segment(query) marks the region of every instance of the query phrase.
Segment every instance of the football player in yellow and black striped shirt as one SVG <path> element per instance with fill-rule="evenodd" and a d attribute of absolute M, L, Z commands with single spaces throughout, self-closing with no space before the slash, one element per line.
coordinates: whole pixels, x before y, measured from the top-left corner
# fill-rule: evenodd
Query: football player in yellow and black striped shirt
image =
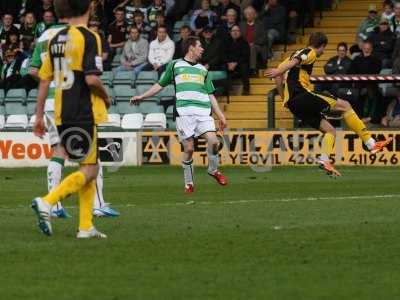
<path fill-rule="evenodd" d="M 334 176 L 340 176 L 340 173 L 329 163 L 329 157 L 333 150 L 335 138 L 335 129 L 326 119 L 325 114 L 332 112 L 341 113 L 345 122 L 349 128 L 358 134 L 370 151 L 374 153 L 382 150 L 392 139 L 376 142 L 347 101 L 330 96 L 319 94 L 313 91 L 310 81 L 310 75 L 312 74 L 313 66 L 317 58 L 322 55 L 327 44 L 328 40 L 325 34 L 319 32 L 311 34 L 308 47 L 296 51 L 276 68 L 266 70 L 266 76 L 270 78 L 275 78 L 277 89 L 283 100 L 285 106 L 298 118 L 324 133 L 322 144 L 322 153 L 319 161 L 320 167 L 328 172 L 328 174 Z"/>
<path fill-rule="evenodd" d="M 44 234 L 51 235 L 52 231 L 50 220 L 50 212 L 51 206 L 73 193 L 79 193 L 80 203 L 80 217 L 78 238 L 88 238 L 95 237 L 102 238 L 107 237 L 95 229 L 92 222 L 92 216 L 93 200 L 95 196 L 95 181 L 98 171 L 97 124 L 107 121 L 107 108 L 111 103 L 99 77 L 102 72 L 101 44 L 99 36 L 86 27 L 89 19 L 90 7 L 90 0 L 55 0 L 55 10 L 69 18 L 69 26 L 59 31 L 49 42 L 47 54 L 39 73 L 40 81 L 36 111 L 36 122 L 34 126 L 34 134 L 42 138 L 44 134 L 44 124 L 43 117 L 44 105 L 51 80 L 55 82 L 55 121 L 62 146 L 68 158 L 80 163 L 80 169 L 67 177 L 47 195 L 33 200 L 32 207 L 37 214 L 39 222 L 39 227 Z"/>

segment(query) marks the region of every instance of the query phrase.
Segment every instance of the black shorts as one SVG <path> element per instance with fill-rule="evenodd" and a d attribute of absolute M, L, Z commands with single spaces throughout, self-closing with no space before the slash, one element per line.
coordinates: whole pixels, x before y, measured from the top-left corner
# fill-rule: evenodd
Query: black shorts
<path fill-rule="evenodd" d="M 63 125 L 57 126 L 57 128 L 61 143 L 69 157 L 69 160 L 74 161 L 80 164 L 97 164 L 98 155 L 97 140 L 97 127 L 92 124 L 81 124 L 77 125 Z"/>
<path fill-rule="evenodd" d="M 319 129 L 320 127 L 321 120 L 326 119 L 325 114 L 329 113 L 335 104 L 336 102 L 336 98 L 332 96 L 323 95 L 312 92 L 304 92 L 288 100 L 287 106 L 294 116 L 303 121 L 315 129 Z"/>

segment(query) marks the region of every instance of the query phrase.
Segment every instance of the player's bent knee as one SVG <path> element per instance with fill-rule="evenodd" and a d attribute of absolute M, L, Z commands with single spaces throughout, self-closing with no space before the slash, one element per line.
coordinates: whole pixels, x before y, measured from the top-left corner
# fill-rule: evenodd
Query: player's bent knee
<path fill-rule="evenodd" d="M 97 164 L 89 164 L 87 165 L 83 165 L 80 167 L 80 171 L 84 174 L 87 182 L 89 182 L 96 179 L 99 169 L 99 165 Z"/>
<path fill-rule="evenodd" d="M 344 112 L 351 110 L 352 108 L 351 104 L 346 100 L 340 99 L 338 99 L 336 105 L 336 109 Z"/>

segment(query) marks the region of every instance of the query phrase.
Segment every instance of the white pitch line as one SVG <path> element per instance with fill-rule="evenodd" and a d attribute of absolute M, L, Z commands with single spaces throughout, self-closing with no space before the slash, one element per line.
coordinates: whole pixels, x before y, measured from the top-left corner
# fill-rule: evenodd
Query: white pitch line
<path fill-rule="evenodd" d="M 290 198 L 263 199 L 253 199 L 230 201 L 219 201 L 214 202 L 208 201 L 194 201 L 193 205 L 194 204 L 203 205 L 217 205 L 221 204 L 226 205 L 242 204 L 253 203 L 278 202 L 285 202 L 308 201 L 313 201 L 336 200 L 351 200 L 374 199 L 387 199 L 400 198 L 400 194 L 387 194 L 385 195 L 367 195 L 341 196 L 319 197 Z M 182 202 L 172 203 L 158 203 L 146 205 L 140 205 L 132 203 L 113 205 L 113 207 L 121 207 L 119 208 L 127 207 L 150 206 L 157 206 L 161 207 L 166 206 L 170 207 L 173 206 L 186 206 L 190 204 L 187 202 Z M 25 206 L 20 206 L 14 207 L 0 207 L 0 211 L 3 210 L 12 210 L 25 209 L 29 207 L 29 205 Z M 77 208 L 77 206 L 66 206 L 66 208 Z"/>

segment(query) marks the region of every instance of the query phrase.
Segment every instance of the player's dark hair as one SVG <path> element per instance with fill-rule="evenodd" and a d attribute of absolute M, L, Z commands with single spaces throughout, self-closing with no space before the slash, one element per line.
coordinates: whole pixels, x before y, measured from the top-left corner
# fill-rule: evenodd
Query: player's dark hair
<path fill-rule="evenodd" d="M 337 47 L 337 51 L 340 47 L 344 47 L 347 53 L 348 48 L 347 43 L 343 42 L 339 42 L 341 43 L 338 43 Z"/>
<path fill-rule="evenodd" d="M 196 46 L 197 41 L 201 40 L 196 36 L 190 36 L 189 38 L 183 41 L 182 46 L 183 53 L 187 54 L 189 50 L 190 46 Z"/>
<path fill-rule="evenodd" d="M 58 17 L 62 18 L 61 15 L 65 18 L 79 17 L 83 15 L 89 10 L 91 1 L 89 0 L 54 0 L 54 5 L 56 13 Z"/>
<path fill-rule="evenodd" d="M 316 48 L 320 48 L 321 46 L 329 44 L 328 43 L 328 39 L 326 35 L 324 33 L 320 32 L 315 32 L 313 33 L 312 33 L 309 39 L 309 46 Z"/>

